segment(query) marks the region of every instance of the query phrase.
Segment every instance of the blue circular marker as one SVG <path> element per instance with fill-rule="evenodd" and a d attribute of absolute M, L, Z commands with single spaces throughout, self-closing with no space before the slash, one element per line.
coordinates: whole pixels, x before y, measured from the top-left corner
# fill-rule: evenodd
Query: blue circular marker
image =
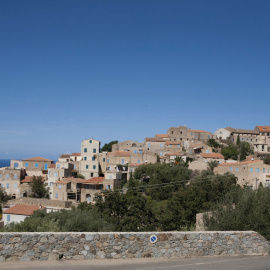
<path fill-rule="evenodd" d="M 150 242 L 152 243 L 156 243 L 157 241 L 157 236 L 155 235 L 151 235 L 150 238 Z"/>

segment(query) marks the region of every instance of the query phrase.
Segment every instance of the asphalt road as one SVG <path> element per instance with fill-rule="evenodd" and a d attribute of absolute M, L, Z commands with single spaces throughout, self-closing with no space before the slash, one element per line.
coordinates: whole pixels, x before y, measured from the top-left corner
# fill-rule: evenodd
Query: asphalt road
<path fill-rule="evenodd" d="M 112 260 L 99 260 L 77 261 L 54 261 L 18 262 L 0 262 L 0 270 L 9 269 L 34 270 L 32 269 L 45 270 L 51 269 L 60 270 L 103 270 L 107 269 L 114 270 L 187 270 L 259 270 L 270 270 L 270 256 L 242 256 L 240 257 L 214 257 L 186 259 L 152 259 Z"/>

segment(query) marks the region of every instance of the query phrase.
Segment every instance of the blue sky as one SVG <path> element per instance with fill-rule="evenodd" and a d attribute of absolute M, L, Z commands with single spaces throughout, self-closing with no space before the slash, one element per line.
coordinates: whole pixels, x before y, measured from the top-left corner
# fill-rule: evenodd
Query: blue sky
<path fill-rule="evenodd" d="M 270 79 L 270 30 L 270 1 L 228 0 L 224 1 L 208 0 L 201 1 L 143 0 L 86 1 L 78 0 L 33 0 L 0 0 L 0 87 L 1 95 L 0 118 L 0 158 L 25 158 L 40 156 L 56 159 L 62 153 L 79 152 L 81 140 L 94 137 L 104 143 L 116 139 L 120 141 L 131 139 L 140 141 L 157 133 L 165 133 L 170 126 L 186 125 L 193 129 L 202 129 L 213 132 L 218 128 L 229 126 L 237 128 L 253 129 L 257 125 L 270 125 L 269 117 Z"/>

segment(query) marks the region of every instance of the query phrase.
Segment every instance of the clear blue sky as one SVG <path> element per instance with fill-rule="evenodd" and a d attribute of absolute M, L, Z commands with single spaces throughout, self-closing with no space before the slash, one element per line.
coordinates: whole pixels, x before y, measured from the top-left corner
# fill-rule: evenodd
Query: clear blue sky
<path fill-rule="evenodd" d="M 140 141 L 157 133 L 165 133 L 170 126 L 186 125 L 193 129 L 202 129 L 213 132 L 218 128 L 229 126 L 237 128 L 253 129 L 257 125 L 269 125 L 270 75 L 270 1 L 228 0 L 197 0 L 176 1 L 168 0 L 112 0 L 108 1 L 58 0 L 0 0 L 0 85 L 1 95 L 0 118 L 0 158 L 26 158 L 38 156 L 56 159 L 62 153 L 79 152 L 81 140 L 92 137 L 104 143 L 116 139 L 120 141 L 131 139 Z"/>

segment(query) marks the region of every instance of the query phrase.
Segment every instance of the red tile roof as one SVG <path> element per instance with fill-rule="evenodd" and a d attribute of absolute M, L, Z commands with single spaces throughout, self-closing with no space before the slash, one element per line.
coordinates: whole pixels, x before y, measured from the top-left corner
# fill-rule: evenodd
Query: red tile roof
<path fill-rule="evenodd" d="M 49 168 L 56 168 L 56 164 L 53 164 L 49 165 L 48 169 Z"/>
<path fill-rule="evenodd" d="M 180 152 L 173 152 L 171 153 L 166 153 L 165 156 L 183 156 L 186 155 Z"/>
<path fill-rule="evenodd" d="M 224 156 L 222 154 L 218 153 L 201 153 L 200 155 L 204 158 L 211 158 L 224 159 Z"/>
<path fill-rule="evenodd" d="M 156 137 L 161 138 L 169 138 L 171 137 L 167 134 L 156 134 Z"/>
<path fill-rule="evenodd" d="M 129 162 L 128 167 L 137 167 L 143 164 L 142 162 L 142 164 L 138 163 L 130 163 Z"/>
<path fill-rule="evenodd" d="M 32 158 L 22 160 L 25 161 L 41 161 L 46 162 L 50 162 L 53 161 L 45 158 L 39 157 L 34 157 Z"/>
<path fill-rule="evenodd" d="M 81 156 L 81 153 L 72 153 L 71 156 Z"/>
<path fill-rule="evenodd" d="M 259 130 L 261 132 L 270 132 L 270 126 L 256 126 Z"/>
<path fill-rule="evenodd" d="M 85 180 L 81 178 L 76 178 L 70 177 L 68 178 L 64 178 L 60 181 L 70 182 L 77 183 L 83 183 Z M 57 182 L 59 181 L 55 182 L 55 183 L 59 183 Z"/>
<path fill-rule="evenodd" d="M 40 206 L 28 205 L 15 205 L 4 212 L 4 214 L 8 214 L 23 215 L 31 216 L 34 212 L 35 211 L 40 210 Z M 41 209 L 44 209 L 44 207 L 41 207 Z"/>
<path fill-rule="evenodd" d="M 107 157 L 128 157 L 130 156 L 130 152 L 128 151 L 118 151 L 114 152 L 109 152 L 107 153 Z"/>
<path fill-rule="evenodd" d="M 251 161 L 247 161 L 237 162 L 228 163 L 230 162 L 220 164 L 217 166 L 235 166 L 252 164 L 259 163 L 263 163 L 263 160 L 255 160 Z"/>
<path fill-rule="evenodd" d="M 58 158 L 70 158 L 71 155 L 67 154 L 63 154 Z"/>
<path fill-rule="evenodd" d="M 35 176 L 25 176 L 25 178 L 20 182 L 23 183 L 32 183 L 33 181 L 33 177 Z M 44 182 L 45 181 L 45 177 L 42 177 L 42 182 Z M 37 177 L 39 177 L 38 175 Z"/>
<path fill-rule="evenodd" d="M 150 137 L 144 139 L 146 140 L 144 141 L 149 142 L 164 142 L 166 141 L 162 138 L 148 138 Z"/>
<path fill-rule="evenodd" d="M 166 143 L 164 144 L 169 145 L 180 145 L 181 143 L 182 142 L 170 141 L 166 141 Z"/>
<path fill-rule="evenodd" d="M 54 184 L 67 184 L 71 182 L 72 181 L 66 180 L 62 180 L 54 182 Z"/>
<path fill-rule="evenodd" d="M 211 135 L 211 132 L 200 130 L 193 130 L 189 129 L 188 131 L 190 132 L 199 133 L 210 133 Z"/>
<path fill-rule="evenodd" d="M 93 177 L 93 178 L 86 180 L 82 183 L 86 184 L 90 183 L 88 184 L 95 183 L 102 183 L 104 181 L 105 177 Z"/>

